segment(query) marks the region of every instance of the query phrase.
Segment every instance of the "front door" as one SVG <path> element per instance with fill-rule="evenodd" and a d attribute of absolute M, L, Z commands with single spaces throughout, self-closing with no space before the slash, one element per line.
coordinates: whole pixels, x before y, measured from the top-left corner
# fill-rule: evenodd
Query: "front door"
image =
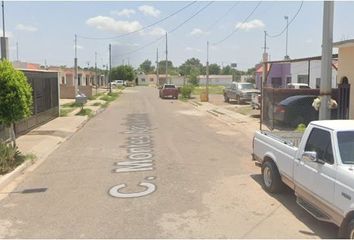
<path fill-rule="evenodd" d="M 336 173 L 336 166 L 334 163 L 332 139 L 330 132 L 326 130 L 317 128 L 313 128 L 310 134 L 303 151 L 316 151 L 318 158 L 321 162 L 316 162 L 304 159 L 300 157 L 300 159 L 296 159 L 295 168 L 294 166 L 295 192 L 297 188 L 301 188 L 309 193 L 310 193 L 328 205 L 332 205 L 334 201 L 334 196 Z"/>

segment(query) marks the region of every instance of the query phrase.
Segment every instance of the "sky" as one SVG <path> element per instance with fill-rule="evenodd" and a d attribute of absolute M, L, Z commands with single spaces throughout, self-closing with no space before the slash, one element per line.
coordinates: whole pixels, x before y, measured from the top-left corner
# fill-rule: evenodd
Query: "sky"
<path fill-rule="evenodd" d="M 146 1 L 88 2 L 64 2 L 29 1 L 23 2 L 5 1 L 5 22 L 6 34 L 9 38 L 10 60 L 17 60 L 16 41 L 18 45 L 19 60 L 40 64 L 73 66 L 74 60 L 74 37 L 77 33 L 78 63 L 83 67 L 95 65 L 95 51 L 97 55 L 97 65 L 101 68 L 108 63 L 108 46 L 112 43 L 112 66 L 128 63 L 137 68 L 146 58 L 155 63 L 157 48 L 160 60 L 165 59 L 166 44 L 165 33 L 168 32 L 168 58 L 176 66 L 182 64 L 187 58 L 198 57 L 205 65 L 207 57 L 207 41 L 209 41 L 209 62 L 225 66 L 231 63 L 237 63 L 238 69 L 245 70 L 260 62 L 263 53 L 264 31 L 271 35 L 277 35 L 287 26 L 284 16 L 288 16 L 290 20 L 295 16 L 301 5 L 301 1 L 243 1 L 237 2 L 209 1 L 162 1 L 150 2 Z M 323 2 L 304 1 L 298 15 L 288 27 L 288 54 L 292 59 L 321 55 Z M 338 41 L 354 38 L 354 2 L 335 2 L 333 40 Z M 285 32 L 281 36 L 274 38 L 267 37 L 267 49 L 271 60 L 282 60 L 285 55 L 286 36 Z M 139 32 L 139 30 L 158 21 L 162 22 Z M 164 20 L 163 19 L 183 8 L 180 12 Z M 223 41 L 227 36 L 231 36 Z"/>

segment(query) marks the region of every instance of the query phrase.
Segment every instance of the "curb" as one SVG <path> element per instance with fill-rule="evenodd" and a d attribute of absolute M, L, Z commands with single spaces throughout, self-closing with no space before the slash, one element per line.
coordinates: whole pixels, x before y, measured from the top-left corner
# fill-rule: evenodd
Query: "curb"
<path fill-rule="evenodd" d="M 23 174 L 26 170 L 27 169 L 35 163 L 30 160 L 27 160 L 24 162 L 9 173 L 6 174 L 0 177 L 0 189 L 2 189 L 4 188 L 11 182 L 19 176 Z"/>
<path fill-rule="evenodd" d="M 17 167 L 12 171 L 11 172 L 4 175 L 0 176 L 0 190 L 2 190 L 5 188 L 12 182 L 20 176 L 30 171 L 32 171 L 43 163 L 47 158 L 47 157 L 60 147 L 60 145 L 67 141 L 69 139 L 74 135 L 81 129 L 82 129 L 91 118 L 87 117 L 77 128 L 74 132 L 66 137 L 55 146 L 52 151 L 48 153 L 43 157 L 39 159 L 33 160 L 35 161 L 29 160 L 27 160 Z M 94 117 L 106 110 L 106 108 L 102 108 L 98 109 L 93 117 Z"/>

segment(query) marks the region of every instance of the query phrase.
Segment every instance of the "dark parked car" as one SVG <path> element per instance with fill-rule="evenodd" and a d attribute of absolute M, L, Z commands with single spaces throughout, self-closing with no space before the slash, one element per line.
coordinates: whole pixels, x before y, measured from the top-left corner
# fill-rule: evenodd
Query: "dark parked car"
<path fill-rule="evenodd" d="M 177 87 L 173 84 L 164 84 L 162 88 L 159 90 L 159 94 L 160 98 L 172 97 L 173 98 L 178 99 L 178 91 Z"/>
<path fill-rule="evenodd" d="M 275 120 L 280 123 L 286 126 L 293 127 L 297 127 L 300 123 L 307 124 L 312 121 L 319 119 L 319 112 L 314 109 L 312 105 L 314 100 L 318 96 L 310 95 L 298 95 L 296 96 L 292 96 L 282 100 L 279 104 L 275 106 L 273 115 Z M 331 116 L 332 119 L 337 119 L 336 115 L 337 111 L 332 109 Z"/>

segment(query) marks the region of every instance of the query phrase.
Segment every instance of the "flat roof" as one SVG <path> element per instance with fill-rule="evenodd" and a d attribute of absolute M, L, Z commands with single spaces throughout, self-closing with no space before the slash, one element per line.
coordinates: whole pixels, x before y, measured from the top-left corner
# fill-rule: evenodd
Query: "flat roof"
<path fill-rule="evenodd" d="M 26 69 L 20 68 L 16 68 L 14 69 L 22 71 L 35 72 L 43 72 L 54 73 L 58 73 L 58 71 L 49 70 L 39 69 Z"/>
<path fill-rule="evenodd" d="M 354 131 L 354 120 L 323 120 L 321 121 L 313 121 L 312 124 L 313 124 L 327 128 L 335 131 L 352 130 Z"/>
<path fill-rule="evenodd" d="M 350 40 L 346 40 L 333 43 L 333 47 L 337 48 L 346 47 L 354 47 L 354 39 L 348 39 Z"/>

